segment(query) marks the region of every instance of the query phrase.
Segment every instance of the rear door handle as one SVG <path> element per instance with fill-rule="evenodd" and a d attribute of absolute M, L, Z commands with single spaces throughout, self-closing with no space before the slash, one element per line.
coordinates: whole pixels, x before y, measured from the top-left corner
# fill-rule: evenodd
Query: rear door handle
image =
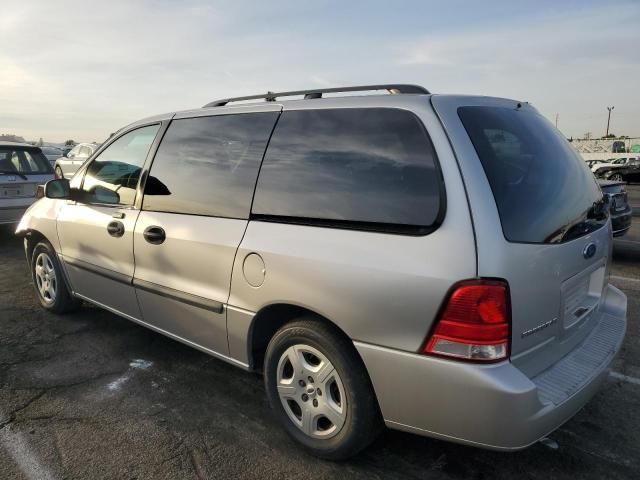
<path fill-rule="evenodd" d="M 123 223 L 119 221 L 111 221 L 107 226 L 107 230 L 109 234 L 110 235 L 114 237 L 121 237 L 123 236 L 125 232 L 125 228 Z"/>
<path fill-rule="evenodd" d="M 147 242 L 156 245 L 162 244 L 166 240 L 166 235 L 164 229 L 158 226 L 149 226 L 143 231 L 143 236 Z"/>

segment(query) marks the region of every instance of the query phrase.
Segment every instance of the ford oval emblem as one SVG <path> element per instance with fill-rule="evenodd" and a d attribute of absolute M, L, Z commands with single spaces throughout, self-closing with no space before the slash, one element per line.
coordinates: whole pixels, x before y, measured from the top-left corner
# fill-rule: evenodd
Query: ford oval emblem
<path fill-rule="evenodd" d="M 583 251 L 583 257 L 586 259 L 592 258 L 595 254 L 597 249 L 596 245 L 594 243 L 590 243 L 585 246 L 585 247 Z"/>

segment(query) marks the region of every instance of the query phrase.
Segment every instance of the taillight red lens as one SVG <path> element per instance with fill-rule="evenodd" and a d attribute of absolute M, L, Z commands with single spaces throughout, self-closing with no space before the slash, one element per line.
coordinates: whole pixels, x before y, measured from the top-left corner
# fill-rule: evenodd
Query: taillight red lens
<path fill-rule="evenodd" d="M 509 352 L 511 315 L 510 311 L 508 286 L 506 282 L 493 280 L 472 280 L 459 283 L 450 295 L 431 335 L 427 340 L 423 349 L 423 353 L 434 355 L 458 358 L 476 361 L 496 361 L 508 358 Z"/>

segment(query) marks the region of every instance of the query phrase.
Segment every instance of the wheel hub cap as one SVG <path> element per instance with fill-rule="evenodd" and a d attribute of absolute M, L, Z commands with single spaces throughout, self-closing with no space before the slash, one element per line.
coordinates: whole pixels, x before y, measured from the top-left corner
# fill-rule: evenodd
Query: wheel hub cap
<path fill-rule="evenodd" d="M 282 354 L 278 364 L 277 375 L 277 387 L 279 396 L 286 413 L 296 426 L 309 436 L 316 438 L 329 438 L 337 434 L 345 424 L 347 410 L 345 390 L 340 376 L 326 356 L 312 346 L 298 344 L 290 347 Z"/>

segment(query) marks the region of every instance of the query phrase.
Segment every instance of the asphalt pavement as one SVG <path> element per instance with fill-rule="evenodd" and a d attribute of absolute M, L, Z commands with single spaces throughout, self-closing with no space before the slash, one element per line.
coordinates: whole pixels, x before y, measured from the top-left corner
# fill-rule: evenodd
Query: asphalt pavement
<path fill-rule="evenodd" d="M 263 478 L 284 479 L 382 478 L 437 479 L 640 479 L 640 354 L 638 319 L 640 315 L 640 219 L 628 235 L 615 242 L 611 281 L 627 294 L 629 325 L 626 340 L 605 386 L 584 409 L 550 436 L 551 441 L 514 453 L 491 452 L 393 431 L 385 432 L 371 447 L 351 461 L 336 463 L 318 460 L 302 452 L 274 421 L 267 404 L 261 377 L 238 369 L 107 312 L 87 305 L 71 316 L 56 316 L 45 312 L 36 304 L 20 240 L 5 228 L 0 230 L 0 479 L 100 478 L 145 479 Z M 632 193 L 640 199 L 640 188 Z"/>

